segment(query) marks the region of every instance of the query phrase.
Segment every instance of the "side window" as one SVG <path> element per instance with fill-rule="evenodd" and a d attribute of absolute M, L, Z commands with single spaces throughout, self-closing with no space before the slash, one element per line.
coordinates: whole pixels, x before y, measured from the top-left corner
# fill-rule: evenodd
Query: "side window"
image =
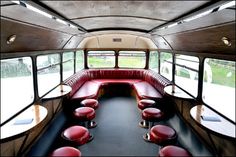
<path fill-rule="evenodd" d="M 38 56 L 37 59 L 37 71 L 38 85 L 39 95 L 40 97 L 47 93 L 47 92 L 56 86 L 60 83 L 60 55 L 58 54 L 49 54 L 51 55 L 46 55 Z"/>
<path fill-rule="evenodd" d="M 88 54 L 88 67 L 91 68 L 114 68 L 115 66 L 115 52 L 113 51 L 89 51 Z"/>
<path fill-rule="evenodd" d="M 157 72 L 158 72 L 158 51 L 150 51 L 149 60 L 149 69 L 153 70 Z"/>
<path fill-rule="evenodd" d="M 119 51 L 118 62 L 118 66 L 122 68 L 144 68 L 146 64 L 146 53 L 143 51 Z"/>
<path fill-rule="evenodd" d="M 74 52 L 65 52 L 67 53 L 63 53 L 63 80 L 67 79 L 68 77 L 74 74 Z"/>
<path fill-rule="evenodd" d="M 78 72 L 80 70 L 84 69 L 84 51 L 82 50 L 80 50 L 76 52 L 76 72 Z"/>
<path fill-rule="evenodd" d="M 30 57 L 21 57 L 23 58 L 18 58 L 1 60 L 1 123 L 2 123 L 18 112 L 25 107 L 32 103 L 34 99 L 33 77 L 32 68 L 32 61 Z"/>
<path fill-rule="evenodd" d="M 171 81 L 172 81 L 172 66 L 173 62 L 172 61 L 173 55 L 171 53 L 161 52 L 160 55 L 160 74 L 162 75 Z"/>
<path fill-rule="evenodd" d="M 197 57 L 184 55 L 180 55 L 176 54 L 175 59 L 175 83 L 187 91 L 194 96 L 197 97 L 198 91 L 198 78 L 199 64 L 199 60 Z"/>
<path fill-rule="evenodd" d="M 235 65 L 236 67 L 235 61 L 229 61 L 217 59 L 206 58 L 204 61 L 203 89 L 202 98 L 204 102 L 210 106 L 230 119 L 235 122 L 235 69 L 236 71 Z"/>

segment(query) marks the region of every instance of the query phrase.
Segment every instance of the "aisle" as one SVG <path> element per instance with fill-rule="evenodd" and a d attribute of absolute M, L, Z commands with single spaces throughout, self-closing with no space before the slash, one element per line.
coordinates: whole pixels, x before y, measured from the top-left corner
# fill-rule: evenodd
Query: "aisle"
<path fill-rule="evenodd" d="M 159 146 L 151 143 L 145 142 L 142 137 L 142 136 L 147 130 L 139 127 L 138 124 L 141 119 L 140 113 L 137 107 L 135 98 L 131 97 L 113 97 L 109 98 L 102 98 L 99 100 L 100 104 L 99 108 L 96 111 L 96 117 L 95 119 L 98 124 L 96 128 L 90 130 L 93 134 L 95 138 L 91 142 L 79 147 L 81 151 L 83 156 L 157 156 L 159 148 Z"/>

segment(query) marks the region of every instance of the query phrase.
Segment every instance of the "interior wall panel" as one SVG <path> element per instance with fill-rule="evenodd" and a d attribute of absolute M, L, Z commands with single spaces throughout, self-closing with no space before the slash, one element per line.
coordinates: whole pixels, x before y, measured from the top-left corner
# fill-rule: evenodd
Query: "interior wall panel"
<path fill-rule="evenodd" d="M 233 23 L 226 24 L 224 25 L 211 27 L 204 29 L 194 31 L 190 32 L 180 33 L 176 34 L 172 34 L 164 36 L 164 37 L 174 50 L 179 51 L 198 52 L 203 53 L 201 52 L 208 53 L 212 53 L 231 54 L 235 54 L 235 22 Z M 229 46 L 225 45 L 222 41 L 222 37 L 227 37 L 230 41 L 231 42 L 231 46 Z"/>
<path fill-rule="evenodd" d="M 28 51 L 47 50 L 58 49 L 62 49 L 66 42 L 70 39 L 71 35 L 67 34 L 42 28 L 21 23 L 6 19 L 7 18 L 1 18 L 1 53 L 4 52 L 17 52 Z M 7 44 L 7 39 L 12 35 L 16 35 L 16 41 L 11 44 Z"/>

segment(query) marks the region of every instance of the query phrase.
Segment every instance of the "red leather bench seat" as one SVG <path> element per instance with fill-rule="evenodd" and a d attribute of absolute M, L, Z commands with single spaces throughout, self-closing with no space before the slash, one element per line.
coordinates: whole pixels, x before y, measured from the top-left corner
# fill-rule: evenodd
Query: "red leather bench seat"
<path fill-rule="evenodd" d="M 98 95 L 99 89 L 101 86 L 109 84 L 121 84 L 125 83 L 131 85 L 135 89 L 136 93 L 140 99 L 161 99 L 164 94 L 164 87 L 171 83 L 160 75 L 155 72 L 151 70 L 137 69 L 89 69 L 87 70 L 83 70 L 73 75 L 63 82 L 72 87 L 72 91 L 70 94 L 70 98 L 73 100 L 80 100 L 88 98 L 92 98 L 96 99 Z"/>
<path fill-rule="evenodd" d="M 80 100 L 88 98 L 96 98 L 98 94 L 99 89 L 101 85 L 101 83 L 100 82 L 90 81 L 86 81 L 74 94 L 71 99 L 78 100 Z"/>
<path fill-rule="evenodd" d="M 158 99 L 162 98 L 162 96 L 152 85 L 145 81 L 141 81 L 141 82 L 134 83 L 134 85 L 133 85 L 135 90 L 137 94 L 140 99 Z"/>
<path fill-rule="evenodd" d="M 143 81 L 140 79 L 95 79 L 92 81 L 97 82 L 102 84 L 100 85 L 115 84 L 122 84 L 127 83 L 125 84 L 133 85 L 135 83 Z"/>

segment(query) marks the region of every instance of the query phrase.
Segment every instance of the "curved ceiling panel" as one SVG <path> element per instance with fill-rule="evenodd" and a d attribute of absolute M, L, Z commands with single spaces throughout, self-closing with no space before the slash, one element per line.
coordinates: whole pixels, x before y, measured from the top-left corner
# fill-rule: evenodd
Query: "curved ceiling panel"
<path fill-rule="evenodd" d="M 185 14 L 190 11 L 203 5 L 210 1 L 40 1 L 49 7 L 70 20 L 81 20 L 85 18 L 99 18 L 98 21 L 99 23 L 101 16 L 107 17 L 112 16 L 124 16 L 120 19 L 127 17 L 135 17 L 144 18 L 145 21 L 151 17 L 153 21 L 148 23 L 152 26 L 148 27 L 144 23 L 143 27 L 139 26 L 137 27 L 144 30 L 149 30 L 152 28 L 159 26 L 163 22 L 167 22 Z M 88 30 L 92 28 L 103 28 L 106 23 L 105 20 L 96 25 L 90 26 L 92 22 L 89 20 L 83 22 L 84 28 Z M 119 20 L 121 27 L 130 27 L 130 23 L 125 20 Z M 156 22 L 157 19 L 160 22 Z"/>
<path fill-rule="evenodd" d="M 124 15 L 133 16 L 148 17 L 152 17 L 157 19 L 170 20 L 174 18 L 195 8 L 207 3 L 207 1 L 56 1 L 58 2 L 52 1 L 41 1 L 45 4 L 51 8 L 57 11 L 68 18 L 71 19 L 82 17 L 92 16 L 111 15 Z"/>
<path fill-rule="evenodd" d="M 72 21 L 85 28 L 89 30 L 95 29 L 108 28 L 128 28 L 144 30 L 149 30 L 156 26 L 157 25 L 163 24 L 165 22 L 154 20 L 141 18 L 127 17 L 96 17 L 92 18 L 87 18 L 72 20 Z"/>

